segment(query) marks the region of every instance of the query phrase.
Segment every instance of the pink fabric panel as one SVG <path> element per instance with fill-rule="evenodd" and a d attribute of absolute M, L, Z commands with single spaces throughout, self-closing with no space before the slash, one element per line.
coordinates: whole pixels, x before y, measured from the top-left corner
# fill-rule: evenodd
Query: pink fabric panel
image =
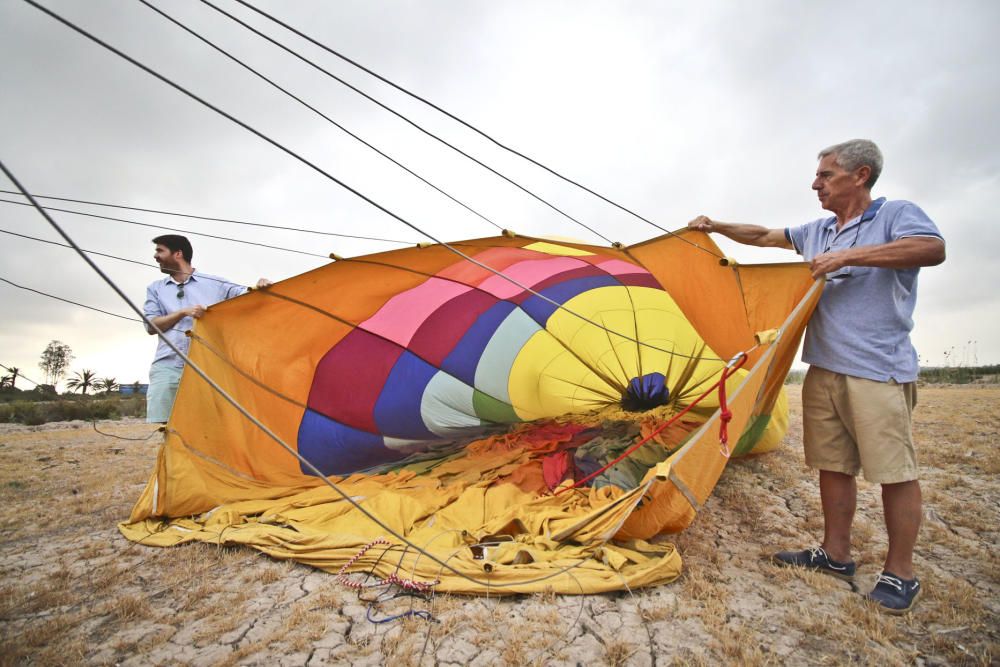
<path fill-rule="evenodd" d="M 617 259 L 613 259 L 596 264 L 596 266 L 607 273 L 613 275 L 620 275 L 640 273 L 644 273 L 647 271 L 640 266 Z"/>
<path fill-rule="evenodd" d="M 509 247 L 507 248 L 491 248 L 475 254 L 468 253 L 478 261 L 498 271 L 505 272 L 508 266 L 531 257 L 538 257 L 540 253 L 525 250 L 519 247 Z M 495 274 L 470 262 L 460 261 L 435 274 L 442 278 L 446 278 L 470 285 L 475 285 Z"/>
<path fill-rule="evenodd" d="M 373 316 L 359 325 L 359 327 L 388 339 L 402 346 L 407 346 L 416 331 L 426 318 L 443 304 L 459 295 L 470 291 L 470 287 L 450 281 L 431 278 L 424 283 L 392 298 Z"/>
<path fill-rule="evenodd" d="M 511 265 L 504 271 L 505 275 L 510 277 L 524 285 L 530 287 L 556 274 L 588 265 L 579 259 L 568 257 L 554 257 L 550 256 L 543 259 L 525 261 Z M 479 287 L 500 299 L 506 299 L 521 293 L 523 290 L 501 276 L 494 275 L 480 283 Z"/>

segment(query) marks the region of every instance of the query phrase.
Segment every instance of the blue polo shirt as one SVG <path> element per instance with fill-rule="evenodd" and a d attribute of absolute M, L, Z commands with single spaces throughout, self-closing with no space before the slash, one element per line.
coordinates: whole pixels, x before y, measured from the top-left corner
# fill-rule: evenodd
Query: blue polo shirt
<path fill-rule="evenodd" d="M 229 282 L 225 279 L 195 271 L 184 283 L 178 283 L 169 275 L 150 284 L 147 288 L 144 313 L 148 319 L 162 316 L 193 305 L 209 306 L 247 292 L 247 287 Z M 184 334 L 194 327 L 194 319 L 188 316 L 183 318 L 172 328 L 164 332 L 165 336 L 179 349 L 187 355 L 190 345 L 190 339 Z M 162 339 L 158 339 L 158 346 L 153 360 L 154 364 L 162 363 L 180 367 L 184 362 Z"/>
<path fill-rule="evenodd" d="M 901 383 L 916 381 L 919 369 L 917 355 L 908 335 L 912 329 L 919 268 L 899 269 L 851 266 L 828 275 L 822 296 L 807 328 L 802 357 L 804 362 L 843 374 L 884 382 L 894 380 Z M 888 243 L 902 238 L 923 236 L 944 239 L 937 227 L 919 207 L 908 201 L 887 201 L 883 198 L 874 202 L 865 213 L 849 221 L 838 232 L 835 217 L 823 218 L 801 226 L 786 229 L 785 234 L 796 250 L 808 262 L 824 252 Z"/>

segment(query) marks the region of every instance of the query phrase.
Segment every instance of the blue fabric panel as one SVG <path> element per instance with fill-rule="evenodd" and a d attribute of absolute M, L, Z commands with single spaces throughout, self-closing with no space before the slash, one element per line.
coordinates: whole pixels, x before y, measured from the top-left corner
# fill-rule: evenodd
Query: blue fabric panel
<path fill-rule="evenodd" d="M 484 349 L 493 336 L 497 328 L 516 307 L 513 303 L 505 302 L 498 302 L 479 317 L 470 327 L 441 365 L 441 369 L 470 386 L 474 385 L 476 369 Z"/>
<path fill-rule="evenodd" d="M 436 439 L 436 437 L 426 426 L 421 415 L 421 403 L 423 394 L 427 385 L 438 369 L 405 350 L 392 369 L 375 404 L 374 417 L 380 433 L 392 437 L 408 439 Z"/>
<path fill-rule="evenodd" d="M 307 410 L 300 425 L 298 436 L 298 452 L 326 475 L 345 475 L 381 464 L 398 461 L 407 455 L 385 447 L 380 436 L 353 428 L 330 419 L 311 410 Z M 301 471 L 308 475 L 315 474 L 300 464 Z"/>
<path fill-rule="evenodd" d="M 610 275 L 600 275 L 570 280 L 544 289 L 539 293 L 560 304 L 564 304 L 573 298 L 587 291 L 601 287 L 614 286 L 621 286 L 620 282 Z M 534 295 L 521 304 L 521 308 L 536 322 L 544 328 L 550 315 L 556 310 L 556 306 Z"/>
<path fill-rule="evenodd" d="M 664 374 L 655 372 L 638 377 L 632 378 L 629 382 L 627 392 L 631 397 L 648 405 L 665 405 L 669 399 L 669 388 L 666 386 Z"/>

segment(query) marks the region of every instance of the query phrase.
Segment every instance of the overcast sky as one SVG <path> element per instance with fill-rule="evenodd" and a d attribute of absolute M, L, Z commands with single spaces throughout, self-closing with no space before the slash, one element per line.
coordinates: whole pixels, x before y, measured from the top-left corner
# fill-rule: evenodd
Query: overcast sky
<path fill-rule="evenodd" d="M 922 272 L 914 341 L 924 363 L 1000 363 L 1000 258 L 994 200 L 1000 191 L 998 2 L 489 2 L 269 2 L 256 5 L 568 176 L 672 230 L 702 212 L 718 219 L 780 227 L 800 224 L 823 215 L 810 188 L 819 148 L 859 136 L 879 142 L 887 164 L 874 194 L 915 201 L 936 221 L 948 241 L 948 262 Z M 0 0 L 0 160 L 34 193 L 411 242 L 424 239 L 417 233 L 308 167 L 19 0 Z M 135 0 L 40 0 L 42 4 L 224 109 L 443 241 L 493 235 L 496 228 L 427 187 Z M 497 224 L 525 234 L 599 238 L 200 2 L 150 0 Z M 123 382 L 144 381 L 156 342 L 137 325 L 1 284 L 0 362 L 42 382 L 38 356 L 52 338 L 70 344 L 76 356 L 72 370 L 87 368 Z M 452 142 L 613 240 L 634 243 L 660 232 L 496 149 L 486 141 L 229 0 L 211 0 Z M 321 254 L 357 255 L 401 246 L 386 241 L 361 241 L 88 207 L 73 207 L 162 227 L 152 228 L 61 213 L 54 216 L 83 248 L 151 263 L 152 237 L 168 226 Z M 70 250 L 1 233 L 0 278 L 116 313 L 130 314 L 126 305 Z M 322 258 L 191 235 L 197 269 L 249 284 L 262 275 L 277 281 L 326 263 Z M 157 269 L 95 256 L 97 263 L 140 305 Z M 0 230 L 57 241 L 55 231 L 32 209 L 0 202 Z M 722 240 L 725 251 L 743 261 L 795 261 L 793 253 L 737 247 Z"/>

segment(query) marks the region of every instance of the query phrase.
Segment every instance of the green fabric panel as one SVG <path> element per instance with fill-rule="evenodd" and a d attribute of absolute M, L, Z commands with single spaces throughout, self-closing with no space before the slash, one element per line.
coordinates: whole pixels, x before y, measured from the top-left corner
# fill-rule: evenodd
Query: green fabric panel
<path fill-rule="evenodd" d="M 769 413 L 753 417 L 751 422 L 740 438 L 731 455 L 738 456 L 743 455 L 750 452 L 760 439 L 770 420 L 771 416 Z"/>
<path fill-rule="evenodd" d="M 517 415 L 512 407 L 508 404 L 498 400 L 478 390 L 474 390 L 473 399 L 473 406 L 477 416 L 484 422 L 505 423 L 514 423 L 522 421 Z"/>

